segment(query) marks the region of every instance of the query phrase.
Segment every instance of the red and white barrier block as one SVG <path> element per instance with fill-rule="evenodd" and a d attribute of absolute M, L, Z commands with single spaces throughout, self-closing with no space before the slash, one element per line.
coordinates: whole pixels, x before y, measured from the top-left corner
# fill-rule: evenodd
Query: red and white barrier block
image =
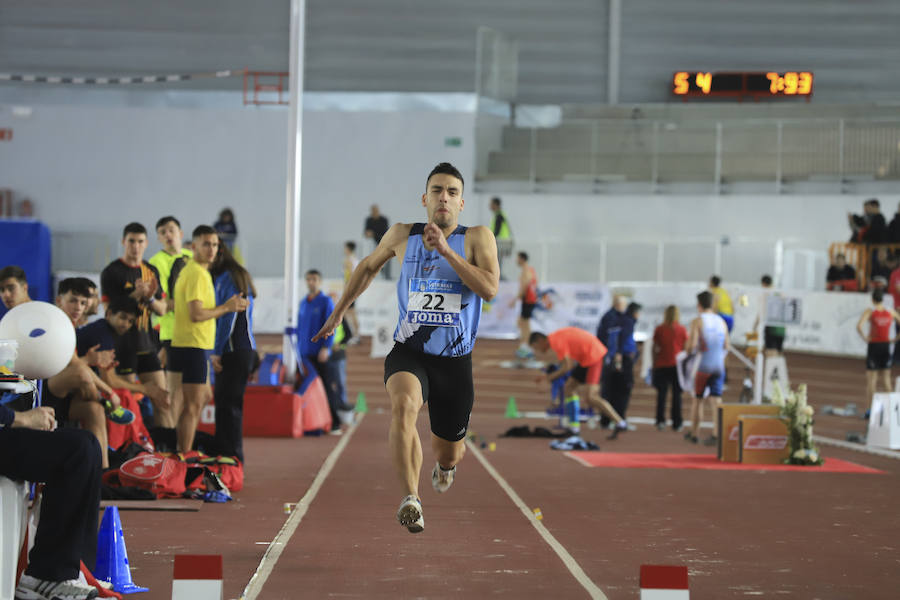
<path fill-rule="evenodd" d="M 172 600 L 223 600 L 223 560 L 221 555 L 175 555 L 172 595 Z"/>
<path fill-rule="evenodd" d="M 688 575 L 687 567 L 681 566 L 649 565 L 640 565 L 640 576 L 641 600 L 689 600 Z"/>

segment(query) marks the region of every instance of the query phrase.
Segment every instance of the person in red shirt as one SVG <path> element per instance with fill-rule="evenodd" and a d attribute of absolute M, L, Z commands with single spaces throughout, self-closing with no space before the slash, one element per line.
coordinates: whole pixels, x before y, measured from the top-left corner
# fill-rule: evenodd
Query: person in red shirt
<path fill-rule="evenodd" d="M 895 310 L 886 308 L 883 304 L 884 290 L 877 289 L 872 292 L 873 307 L 865 310 L 857 323 L 857 332 L 868 345 L 866 362 L 867 376 L 867 400 L 871 402 L 877 387 L 878 374 L 881 375 L 884 388 L 888 393 L 892 392 L 891 375 L 890 370 L 892 362 L 890 344 L 896 342 L 899 336 L 891 338 L 891 326 L 895 321 L 900 323 L 900 316 Z M 868 336 L 863 329 L 863 324 L 869 322 L 869 329 Z"/>
<path fill-rule="evenodd" d="M 567 375 L 572 371 L 564 386 L 564 398 L 568 399 L 576 393 L 577 388 L 581 385 L 583 397 L 587 398 L 588 405 L 603 413 L 618 425 L 610 439 L 615 439 L 619 432 L 627 429 L 627 423 L 609 403 L 600 396 L 599 389 L 600 377 L 607 349 L 593 334 L 576 327 L 565 327 L 546 335 L 539 332 L 532 332 L 529 338 L 529 346 L 539 355 L 546 355 L 551 349 L 561 362 L 558 369 L 552 373 L 542 375 L 546 380 L 551 381 Z M 597 416 L 592 423 L 596 427 Z"/>
<path fill-rule="evenodd" d="M 900 308 L 900 266 L 891 272 L 887 289 L 893 298 L 895 309 Z M 900 363 L 900 344 L 896 344 L 893 353 L 893 363 Z M 895 328 L 897 335 L 900 335 L 900 323 Z M 895 217 L 895 220 L 900 220 L 900 217 Z"/>
<path fill-rule="evenodd" d="M 520 268 L 519 287 L 518 295 L 510 301 L 509 305 L 512 309 L 517 302 L 521 300 L 521 309 L 517 324 L 520 334 L 519 339 L 520 345 L 516 352 L 517 356 L 521 358 L 530 358 L 533 354 L 528 345 L 530 334 L 530 320 L 538 301 L 537 290 L 538 283 L 535 269 L 528 263 L 529 257 L 526 252 L 519 252 L 517 256 L 517 263 Z"/>
<path fill-rule="evenodd" d="M 679 309 L 674 305 L 668 305 L 664 313 L 664 323 L 656 327 L 653 336 L 653 363 L 652 382 L 657 391 L 656 420 L 656 428 L 661 431 L 665 428 L 665 411 L 667 388 L 672 387 L 672 399 L 671 412 L 672 426 L 675 431 L 680 431 L 682 427 L 681 396 L 681 389 L 679 384 L 676 363 L 676 357 L 684 348 L 687 338 L 687 332 L 684 326 L 679 323 Z"/>

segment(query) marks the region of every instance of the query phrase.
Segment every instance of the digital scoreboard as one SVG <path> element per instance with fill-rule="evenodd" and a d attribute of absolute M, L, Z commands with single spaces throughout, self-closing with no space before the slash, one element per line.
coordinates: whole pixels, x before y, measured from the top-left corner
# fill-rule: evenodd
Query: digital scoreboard
<path fill-rule="evenodd" d="M 672 82 L 672 93 L 679 97 L 728 96 L 738 97 L 749 96 L 758 98 L 771 97 L 811 97 L 813 89 L 813 73 L 808 71 L 768 72 L 716 72 L 680 71 L 673 74 Z"/>

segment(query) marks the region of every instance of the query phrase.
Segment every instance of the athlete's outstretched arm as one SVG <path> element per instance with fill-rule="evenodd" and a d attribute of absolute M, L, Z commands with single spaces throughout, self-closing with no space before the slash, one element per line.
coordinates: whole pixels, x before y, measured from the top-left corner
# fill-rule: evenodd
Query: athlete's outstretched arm
<path fill-rule="evenodd" d="M 327 321 L 311 340 L 316 341 L 332 335 L 337 327 L 341 322 L 346 311 L 349 307 L 368 287 L 375 278 L 386 262 L 396 255 L 396 247 L 409 238 L 410 224 L 395 223 L 382 238 L 380 242 L 372 253 L 361 260 L 353 272 L 345 287 L 344 291 Z"/>
<path fill-rule="evenodd" d="M 487 227 L 477 226 L 469 228 L 466 234 L 466 247 L 472 250 L 474 265 L 469 262 L 450 248 L 440 229 L 434 223 L 429 223 L 425 228 L 423 236 L 424 241 L 435 248 L 438 252 L 450 265 L 459 276 L 465 285 L 484 300 L 492 300 L 498 291 L 500 269 L 497 254 L 496 242 L 493 234 Z"/>

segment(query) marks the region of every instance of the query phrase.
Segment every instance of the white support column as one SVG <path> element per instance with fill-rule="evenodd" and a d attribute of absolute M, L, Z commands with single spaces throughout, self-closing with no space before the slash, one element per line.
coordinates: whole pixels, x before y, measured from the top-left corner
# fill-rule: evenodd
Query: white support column
<path fill-rule="evenodd" d="M 615 105 L 619 102 L 620 47 L 621 23 L 621 0 L 609 0 L 608 31 L 608 80 L 607 84 L 608 100 L 608 104 Z"/>
<path fill-rule="evenodd" d="M 283 307 L 286 328 L 296 328 L 300 286 L 299 278 L 300 248 L 302 149 L 302 121 L 305 31 L 305 0 L 291 0 L 290 16 L 289 105 L 286 200 L 285 205 L 285 252 L 284 269 L 285 303 Z M 285 335 L 283 341 L 283 356 L 288 378 L 296 371 L 296 357 L 290 335 Z"/>

